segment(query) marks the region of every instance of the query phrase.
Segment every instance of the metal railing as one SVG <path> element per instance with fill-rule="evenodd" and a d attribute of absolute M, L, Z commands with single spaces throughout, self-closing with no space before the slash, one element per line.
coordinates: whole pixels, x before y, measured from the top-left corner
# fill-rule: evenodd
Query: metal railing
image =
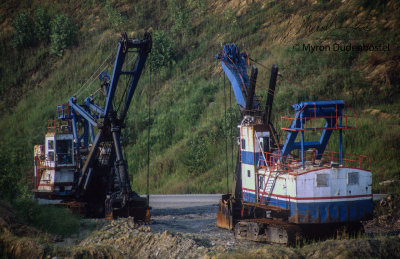
<path fill-rule="evenodd" d="M 301 159 L 296 159 L 295 156 L 283 156 L 279 154 L 270 153 L 266 153 L 265 157 L 267 158 L 266 165 L 261 167 L 269 168 L 270 171 L 278 172 L 283 173 L 290 173 L 298 171 L 303 169 Z M 321 160 L 316 160 L 316 153 L 314 149 L 313 151 L 305 153 L 305 158 L 304 158 L 306 167 L 310 166 L 331 167 L 335 165 L 339 166 L 339 152 L 329 151 L 325 151 L 322 156 Z M 371 158 L 365 155 L 343 154 L 342 165 L 344 167 L 349 167 L 366 170 L 370 170 L 371 166 Z"/>
<path fill-rule="evenodd" d="M 61 123 L 60 121 L 52 120 L 48 120 L 48 126 L 47 124 L 48 133 L 72 133 L 72 126 L 70 121 L 64 122 L 66 123 Z"/>
<path fill-rule="evenodd" d="M 363 155 L 347 154 L 343 154 L 343 156 L 342 163 L 344 167 L 350 167 L 368 170 L 370 170 L 371 166 L 371 157 L 370 157 Z M 339 163 L 339 152 L 329 151 L 325 151 L 322 157 L 322 163 L 326 164 Z"/>
<path fill-rule="evenodd" d="M 69 105 L 67 104 L 63 105 L 65 104 L 59 104 L 57 107 L 57 113 L 58 119 L 69 119 L 70 112 L 69 107 Z"/>

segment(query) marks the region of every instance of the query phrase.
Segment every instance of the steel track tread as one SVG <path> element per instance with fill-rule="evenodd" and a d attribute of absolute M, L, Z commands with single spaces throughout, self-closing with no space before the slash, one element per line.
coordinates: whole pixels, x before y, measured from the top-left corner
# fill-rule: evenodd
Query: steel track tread
<path fill-rule="evenodd" d="M 236 224 L 235 229 L 235 236 L 239 239 L 245 239 L 253 241 L 267 243 L 271 243 L 294 246 L 302 244 L 303 240 L 303 231 L 301 227 L 297 225 L 290 223 L 282 221 L 270 219 L 260 218 L 255 219 L 249 219 L 241 220 Z"/>

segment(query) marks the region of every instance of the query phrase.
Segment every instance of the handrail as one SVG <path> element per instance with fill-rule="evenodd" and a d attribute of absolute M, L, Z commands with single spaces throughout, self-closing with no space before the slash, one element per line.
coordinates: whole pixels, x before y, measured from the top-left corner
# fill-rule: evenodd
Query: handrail
<path fill-rule="evenodd" d="M 302 164 L 300 159 L 296 159 L 291 156 L 283 156 L 278 154 L 266 152 L 266 156 L 270 158 L 267 161 L 267 166 L 260 166 L 266 168 L 267 168 L 271 171 L 286 173 L 294 172 L 302 168 Z M 367 156 L 363 155 L 348 154 L 344 154 L 342 161 L 342 165 L 345 167 L 352 167 L 367 170 L 371 169 L 371 158 Z M 306 164 L 310 165 L 314 165 L 318 164 L 320 166 L 331 167 L 333 163 L 339 163 L 339 152 L 329 151 L 325 151 L 319 163 L 315 159 L 315 152 L 308 152 L 305 157 Z"/>
<path fill-rule="evenodd" d="M 48 126 L 47 124 L 48 132 L 49 133 L 72 133 L 72 127 L 70 121 L 67 122 L 63 124 L 60 123 L 60 121 L 52 120 L 48 120 Z M 64 128 L 65 126 L 65 130 Z"/>

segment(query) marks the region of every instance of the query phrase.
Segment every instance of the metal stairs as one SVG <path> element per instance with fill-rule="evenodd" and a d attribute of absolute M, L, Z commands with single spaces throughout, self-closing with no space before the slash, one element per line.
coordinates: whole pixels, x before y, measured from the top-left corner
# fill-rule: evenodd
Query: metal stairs
<path fill-rule="evenodd" d="M 260 199 L 258 201 L 263 202 L 264 197 L 265 193 L 268 193 L 266 203 L 268 203 L 272 195 L 276 182 L 277 179 L 281 172 L 277 171 L 272 171 L 272 170 L 268 165 L 266 157 L 264 152 L 261 152 L 261 156 L 258 162 L 258 166 L 261 166 L 261 162 L 263 162 L 267 169 L 269 173 L 267 180 L 264 185 L 263 192 Z M 256 141 L 259 147 L 259 150 L 263 150 L 261 144 L 261 140 L 260 142 L 259 137 L 255 137 Z"/>

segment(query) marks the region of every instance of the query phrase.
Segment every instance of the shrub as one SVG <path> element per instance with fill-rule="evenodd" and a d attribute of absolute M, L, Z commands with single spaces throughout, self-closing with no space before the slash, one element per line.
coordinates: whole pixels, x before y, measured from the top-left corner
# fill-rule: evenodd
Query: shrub
<path fill-rule="evenodd" d="M 50 36 L 50 21 L 51 19 L 46 10 L 47 9 L 40 8 L 36 9 L 34 14 L 35 20 L 35 32 L 37 39 L 45 42 L 45 43 L 49 42 Z"/>
<path fill-rule="evenodd" d="M 111 25 L 115 27 L 116 27 L 124 23 L 125 23 L 126 18 L 113 6 L 112 2 L 108 1 L 107 1 L 105 5 L 105 12 Z"/>
<path fill-rule="evenodd" d="M 187 168 L 189 173 L 191 173 L 197 175 L 203 173 L 207 170 L 208 165 L 207 156 L 207 148 L 204 137 L 196 137 L 192 139 L 191 139 L 188 144 L 187 151 L 184 155 L 183 158 L 183 162 L 184 164 Z"/>
<path fill-rule="evenodd" d="M 62 56 L 65 49 L 74 44 L 76 40 L 76 36 L 77 28 L 69 18 L 63 13 L 61 13 L 54 18 L 51 22 L 51 34 L 50 38 L 51 42 L 50 53 L 55 54 Z"/>
<path fill-rule="evenodd" d="M 33 16 L 31 12 L 26 11 L 22 12 L 15 17 L 13 21 L 14 33 L 13 45 L 16 47 L 24 47 L 31 46 L 37 43 L 38 41 L 49 42 L 50 34 L 50 21 L 51 19 L 47 12 L 45 8 L 39 8 L 35 10 Z"/>
<path fill-rule="evenodd" d="M 30 13 L 26 11 L 24 11 L 17 15 L 14 19 L 12 24 L 14 28 L 14 34 L 13 45 L 16 47 L 22 47 L 31 46 L 37 39 L 35 33 L 35 26 Z"/>
<path fill-rule="evenodd" d="M 189 8 L 186 6 L 185 2 L 177 0 L 170 0 L 168 4 L 170 16 L 174 25 L 172 29 L 173 34 L 177 36 L 182 36 L 183 33 L 187 33 L 190 31 L 191 27 L 191 23 L 189 22 L 191 13 L 190 12 Z"/>
<path fill-rule="evenodd" d="M 174 44 L 173 40 L 169 37 L 165 31 L 161 30 L 162 31 L 155 31 L 153 34 L 153 44 L 152 51 L 149 57 L 150 66 L 153 71 L 156 71 L 160 69 L 168 66 L 172 64 L 173 62 Z"/>

